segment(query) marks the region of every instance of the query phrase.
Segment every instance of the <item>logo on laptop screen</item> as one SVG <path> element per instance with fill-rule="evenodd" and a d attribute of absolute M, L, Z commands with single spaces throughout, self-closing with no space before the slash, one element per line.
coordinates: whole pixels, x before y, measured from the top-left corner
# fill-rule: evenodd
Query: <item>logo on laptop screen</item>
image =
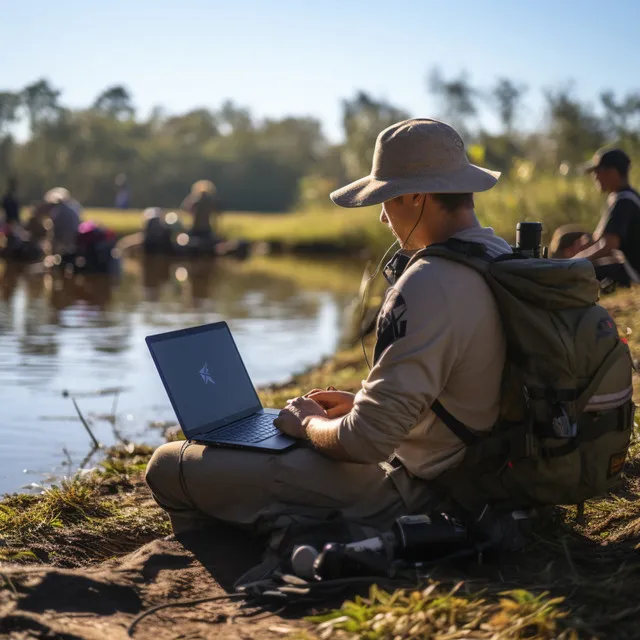
<path fill-rule="evenodd" d="M 211 376 L 209 370 L 208 365 L 206 362 L 203 367 L 200 369 L 199 373 L 205 385 L 210 383 L 215 385 L 215 382 Z"/>

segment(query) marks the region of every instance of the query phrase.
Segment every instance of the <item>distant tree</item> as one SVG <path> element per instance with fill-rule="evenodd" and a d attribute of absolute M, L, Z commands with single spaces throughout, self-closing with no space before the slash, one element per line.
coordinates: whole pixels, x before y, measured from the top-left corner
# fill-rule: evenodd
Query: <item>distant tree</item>
<path fill-rule="evenodd" d="M 257 141 L 259 148 L 272 154 L 287 164 L 299 168 L 302 174 L 310 172 L 327 149 L 327 142 L 323 134 L 320 121 L 310 117 L 305 118 L 287 117 L 280 120 L 266 119 L 260 127 L 260 135 Z"/>
<path fill-rule="evenodd" d="M 207 109 L 197 109 L 187 113 L 169 118 L 164 122 L 161 128 L 162 135 L 168 136 L 176 143 L 182 145 L 188 145 L 203 144 L 220 134 L 216 115 Z"/>
<path fill-rule="evenodd" d="M 548 133 L 556 146 L 556 162 L 567 161 L 571 163 L 579 163 L 583 161 L 605 142 L 606 136 L 602 122 L 594 113 L 590 106 L 581 102 L 573 95 L 571 86 L 563 88 L 545 91 L 545 97 L 548 105 L 550 124 Z"/>
<path fill-rule="evenodd" d="M 618 101 L 612 91 L 606 91 L 600 94 L 601 103 L 605 112 L 604 125 L 608 135 L 616 138 L 620 140 L 628 140 L 636 144 L 640 139 L 640 93 L 629 93 Z"/>
<path fill-rule="evenodd" d="M 33 134 L 42 123 L 53 120 L 60 115 L 60 110 L 59 99 L 61 92 L 52 87 L 46 79 L 41 79 L 24 88 L 21 96 L 23 105 L 26 109 L 29 121 L 30 130 Z"/>
<path fill-rule="evenodd" d="M 0 93 L 0 139 L 6 134 L 9 127 L 17 121 L 21 104 L 21 98 L 20 94 L 5 91 Z"/>
<path fill-rule="evenodd" d="M 247 132 L 253 129 L 253 122 L 251 116 L 250 110 L 246 108 L 236 106 L 233 101 L 229 100 L 224 102 L 217 115 L 218 120 L 222 126 L 226 129 L 225 133 L 232 132 L 234 133 Z"/>
<path fill-rule="evenodd" d="M 343 126 L 345 133 L 345 143 L 343 151 L 343 161 L 347 175 L 351 178 L 368 174 L 370 170 L 374 147 L 377 136 L 382 130 L 395 123 L 409 117 L 405 111 L 384 101 L 374 99 L 364 92 L 358 92 L 354 98 L 343 101 Z"/>
<path fill-rule="evenodd" d="M 121 119 L 132 118 L 135 114 L 135 108 L 133 105 L 132 98 L 128 90 L 123 85 L 115 85 L 104 90 L 96 99 L 92 108 L 96 111 L 103 113 L 108 116 Z"/>
<path fill-rule="evenodd" d="M 461 132 L 465 138 L 470 134 L 469 121 L 477 116 L 477 108 L 476 101 L 479 96 L 479 91 L 471 85 L 468 75 L 464 70 L 457 78 L 446 80 L 437 67 L 429 72 L 427 80 L 428 89 L 440 100 L 441 106 L 442 118 Z"/>
<path fill-rule="evenodd" d="M 503 128 L 504 134 L 511 135 L 513 132 L 518 113 L 518 109 L 527 90 L 526 86 L 522 84 L 517 84 L 507 78 L 499 78 L 490 93 L 491 98 L 497 109 Z"/>

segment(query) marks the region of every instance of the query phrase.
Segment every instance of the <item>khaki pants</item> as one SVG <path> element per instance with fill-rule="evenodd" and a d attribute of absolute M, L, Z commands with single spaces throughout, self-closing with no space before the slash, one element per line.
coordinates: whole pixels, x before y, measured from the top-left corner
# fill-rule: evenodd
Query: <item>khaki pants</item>
<path fill-rule="evenodd" d="M 181 456 L 182 442 L 171 442 L 158 448 L 149 463 L 145 477 L 157 502 L 170 516 L 174 532 L 178 533 L 203 526 L 207 520 L 214 519 L 241 526 L 257 532 L 268 532 L 270 524 L 282 516 L 303 516 L 322 519 L 337 512 L 344 518 L 364 525 L 388 528 L 398 516 L 434 508 L 438 502 L 436 491 L 426 482 L 410 476 L 402 466 L 389 464 L 369 465 L 335 461 L 306 446 L 300 446 L 283 453 L 276 454 L 211 447 L 189 443 Z"/>

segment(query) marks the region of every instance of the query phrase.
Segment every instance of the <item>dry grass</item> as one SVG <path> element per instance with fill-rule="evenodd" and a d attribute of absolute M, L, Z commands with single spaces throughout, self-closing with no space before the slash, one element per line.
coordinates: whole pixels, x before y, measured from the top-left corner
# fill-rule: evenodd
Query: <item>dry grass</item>
<path fill-rule="evenodd" d="M 254 242 L 278 242 L 284 249 L 301 251 L 313 247 L 349 252 L 371 249 L 375 251 L 384 250 L 392 240 L 390 234 L 378 221 L 378 209 L 372 208 L 345 211 L 336 207 L 301 212 L 272 214 L 234 212 L 223 214 L 220 218 L 219 231 L 227 237 L 243 239 Z M 140 231 L 143 223 L 142 212 L 138 210 L 123 211 L 111 209 L 90 209 L 84 210 L 83 217 L 87 220 L 93 220 L 110 228 L 120 235 L 127 235 Z M 182 215 L 182 221 L 188 227 L 190 223 L 188 216 Z"/>
<path fill-rule="evenodd" d="M 74 566 L 128 552 L 153 539 L 171 532 L 167 519 L 152 501 L 142 478 L 142 473 L 152 452 L 150 446 L 126 447 L 112 447 L 98 472 L 84 476 L 77 476 L 43 489 L 39 495 L 18 494 L 6 496 L 0 503 L 0 560 L 45 562 L 61 566 Z"/>
<path fill-rule="evenodd" d="M 549 240 L 555 228 L 568 222 L 581 223 L 588 229 L 594 229 L 605 201 L 589 177 L 569 177 L 536 175 L 535 170 L 524 178 L 515 170 L 511 176 L 504 175 L 496 188 L 476 196 L 476 211 L 483 224 L 493 227 L 500 236 L 513 241 L 517 222 L 536 220 L 542 221 L 545 229 L 545 241 Z M 252 212 L 231 212 L 223 214 L 220 219 L 220 230 L 225 236 L 253 241 L 279 242 L 287 250 L 303 250 L 311 245 L 329 247 L 346 252 L 351 252 L 366 249 L 379 256 L 391 242 L 389 232 L 378 221 L 379 207 L 345 210 L 331 204 L 327 194 L 326 205 L 289 213 L 267 214 Z M 88 208 L 84 214 L 85 219 L 92 219 L 108 226 L 121 235 L 137 232 L 141 229 L 142 220 L 141 211 Z M 188 225 L 188 216 L 182 219 Z"/>

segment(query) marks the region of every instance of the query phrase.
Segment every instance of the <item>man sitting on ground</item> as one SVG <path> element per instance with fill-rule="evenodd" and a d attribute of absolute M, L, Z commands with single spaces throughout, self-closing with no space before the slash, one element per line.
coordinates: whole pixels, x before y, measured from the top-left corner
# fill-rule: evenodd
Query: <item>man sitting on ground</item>
<path fill-rule="evenodd" d="M 418 249 L 453 238 L 483 244 L 491 257 L 511 252 L 509 245 L 476 220 L 473 193 L 488 190 L 496 184 L 499 174 L 469 164 L 461 136 L 447 124 L 427 119 L 414 119 L 395 124 L 381 132 L 376 141 L 371 174 L 330 194 L 333 201 L 344 208 L 382 204 L 380 219 L 394 233 L 401 248 L 384 271 L 391 283 L 378 322 L 373 367 L 357 396 L 343 391 L 316 391 L 289 401 L 275 422 L 282 431 L 300 440 L 300 446 L 279 454 L 224 449 L 192 444 L 181 453 L 182 442 L 164 444 L 154 453 L 145 476 L 159 505 L 169 513 L 175 533 L 197 528 L 213 519 L 264 532 L 280 516 L 307 516 L 320 519 L 337 512 L 352 522 L 387 528 L 398 516 L 435 508 L 442 497 L 432 481 L 461 461 L 466 447 L 430 409 L 436 400 L 460 421 L 480 431 L 490 430 L 498 417 L 501 380 L 505 359 L 505 340 L 495 299 L 481 274 L 466 266 L 440 258 L 410 260 Z"/>
<path fill-rule="evenodd" d="M 595 180 L 602 192 L 608 195 L 606 208 L 588 246 L 576 254 L 575 258 L 586 258 L 593 261 L 598 279 L 609 278 L 623 285 L 640 282 L 640 194 L 629 185 L 630 159 L 624 151 L 617 149 L 607 151 L 597 153 L 586 168 L 594 174 Z"/>

